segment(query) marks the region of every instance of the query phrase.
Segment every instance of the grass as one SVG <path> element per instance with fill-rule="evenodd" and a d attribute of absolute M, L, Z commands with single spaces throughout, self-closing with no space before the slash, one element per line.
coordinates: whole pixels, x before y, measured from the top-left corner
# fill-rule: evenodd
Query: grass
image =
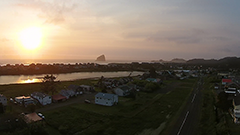
<path fill-rule="evenodd" d="M 51 117 L 51 119 L 46 121 L 55 128 L 59 129 L 62 134 L 71 134 L 73 133 L 86 135 L 97 134 L 114 134 L 118 135 L 123 134 L 129 135 L 141 133 L 145 129 L 154 129 L 158 128 L 160 124 L 164 122 L 169 120 L 166 116 L 173 116 L 178 110 L 182 104 L 183 104 L 184 100 L 191 91 L 193 84 L 190 82 L 189 84 L 185 84 L 174 90 L 171 93 L 163 95 L 162 94 L 146 93 L 139 93 L 137 100 L 128 99 L 124 102 L 120 102 L 119 105 L 111 107 L 100 106 L 92 104 L 74 104 L 74 105 L 47 112 L 45 112 L 46 117 Z M 142 109 L 144 109 L 135 115 L 132 115 Z M 69 128 L 71 132 L 66 132 Z M 120 98 L 120 100 L 124 100 L 124 98 Z M 187 83 L 186 81 L 182 83 Z M 74 129 L 71 128 L 75 127 Z"/>
<path fill-rule="evenodd" d="M 34 92 L 41 91 L 41 84 L 39 83 L 35 83 L 31 84 L 14 84 L 4 85 L 0 85 L 0 94 L 2 94 L 8 98 L 13 97 L 24 95 L 27 96 Z M 97 83 L 97 81 L 95 80 L 84 79 L 80 80 L 69 81 L 59 82 L 61 83 L 57 86 L 57 90 L 60 91 L 62 89 L 64 89 L 70 85 L 74 84 L 77 85 L 85 84 L 86 85 L 93 85 Z M 51 94 L 50 92 L 49 94 Z"/>
<path fill-rule="evenodd" d="M 87 104 L 77 103 L 52 110 L 43 112 L 46 118 L 47 127 L 45 127 L 45 131 L 50 134 L 79 134 L 83 135 L 100 134 L 113 135 L 111 134 L 120 135 L 124 134 L 127 135 L 139 134 L 146 129 L 158 129 L 161 123 L 168 122 L 172 120 L 170 117 L 174 116 L 178 111 L 188 96 L 192 89 L 194 83 L 197 79 L 188 79 L 190 80 L 176 81 L 180 83 L 179 87 L 175 87 L 171 92 L 167 94 L 155 93 L 150 93 L 138 92 L 136 99 L 127 98 L 119 97 L 119 104 L 116 106 L 108 107 L 92 104 Z M 78 81 L 66 82 L 62 82 L 61 85 L 62 86 L 73 84 L 92 84 L 97 82 L 86 80 L 80 80 Z M 29 90 L 22 91 L 23 94 L 31 91 L 31 87 L 35 87 L 40 84 L 30 84 L 33 86 L 15 85 L 15 87 L 21 89 L 28 88 Z M 10 85 L 6 87 L 9 87 L 15 88 Z M 10 94 L 7 96 L 11 96 L 14 94 Z M 174 82 L 174 80 L 168 83 Z M 0 86 L 0 89 L 4 86 Z M 147 131 L 151 133 L 151 130 Z M 161 130 L 157 131 L 161 133 Z"/>

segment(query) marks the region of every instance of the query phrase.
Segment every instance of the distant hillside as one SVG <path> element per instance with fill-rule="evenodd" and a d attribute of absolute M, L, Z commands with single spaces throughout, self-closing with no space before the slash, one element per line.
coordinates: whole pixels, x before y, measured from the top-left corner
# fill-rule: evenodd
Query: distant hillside
<path fill-rule="evenodd" d="M 172 59 L 170 62 L 173 63 L 186 63 L 187 61 L 183 59 L 177 58 Z"/>
<path fill-rule="evenodd" d="M 219 61 L 218 60 L 212 59 L 208 60 L 202 59 L 193 59 L 189 60 L 185 63 L 190 64 L 215 64 Z"/>
<path fill-rule="evenodd" d="M 186 63 L 188 64 L 203 65 L 210 65 L 214 66 L 223 67 L 233 68 L 240 67 L 240 58 L 236 57 L 226 57 L 218 60 L 212 59 L 208 60 L 202 59 L 192 59 L 187 61 Z"/>

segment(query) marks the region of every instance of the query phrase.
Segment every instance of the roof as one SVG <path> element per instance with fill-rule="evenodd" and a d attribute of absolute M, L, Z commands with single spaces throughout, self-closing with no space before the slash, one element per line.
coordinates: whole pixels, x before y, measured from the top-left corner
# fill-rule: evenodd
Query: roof
<path fill-rule="evenodd" d="M 54 95 L 53 94 L 52 99 L 57 101 L 60 100 L 66 99 L 68 98 L 60 94 L 56 95 Z"/>
<path fill-rule="evenodd" d="M 24 116 L 26 123 L 29 123 L 39 121 L 43 119 L 40 117 L 34 112 L 34 113 L 27 114 Z"/>
<path fill-rule="evenodd" d="M 69 89 L 75 90 L 79 88 L 81 86 L 77 85 L 69 85 L 68 88 Z"/>
<path fill-rule="evenodd" d="M 100 92 L 96 94 L 95 97 L 106 98 L 106 99 L 110 99 L 114 98 L 115 94 L 103 93 Z"/>
<path fill-rule="evenodd" d="M 226 82 L 229 83 L 233 81 L 230 79 L 222 79 L 222 82 Z"/>
<path fill-rule="evenodd" d="M 41 97 L 43 98 L 47 96 L 49 96 L 49 95 L 39 92 L 35 92 L 30 95 L 34 96 Z"/>
<path fill-rule="evenodd" d="M 80 85 L 80 87 L 89 88 L 93 86 L 85 85 Z"/>
<path fill-rule="evenodd" d="M 0 94 L 0 97 L 2 97 L 6 98 L 4 95 Z"/>
<path fill-rule="evenodd" d="M 18 96 L 20 97 L 15 97 L 15 99 L 31 99 L 31 97 L 30 96 L 24 97 L 26 96 Z"/>

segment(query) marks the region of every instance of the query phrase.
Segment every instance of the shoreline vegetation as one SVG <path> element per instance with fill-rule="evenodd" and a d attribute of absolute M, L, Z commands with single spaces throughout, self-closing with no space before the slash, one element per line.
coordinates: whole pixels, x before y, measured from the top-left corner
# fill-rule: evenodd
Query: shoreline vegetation
<path fill-rule="evenodd" d="M 106 65 L 102 65 L 95 63 L 85 63 L 65 64 L 35 64 L 33 63 L 29 65 L 18 64 L 12 65 L 8 64 L 3 66 L 0 66 L 0 75 L 30 75 L 49 74 L 60 74 L 65 73 L 84 72 L 106 72 L 125 71 L 144 71 L 148 70 L 153 66 L 159 69 L 160 68 L 161 70 L 164 66 L 162 64 L 158 63 L 140 63 L 142 64 L 136 63 L 110 63 Z"/>

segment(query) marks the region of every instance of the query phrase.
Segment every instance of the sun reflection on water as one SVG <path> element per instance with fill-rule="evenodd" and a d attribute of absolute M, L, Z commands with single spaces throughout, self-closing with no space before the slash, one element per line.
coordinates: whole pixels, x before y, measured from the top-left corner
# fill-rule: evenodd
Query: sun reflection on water
<path fill-rule="evenodd" d="M 40 82 L 40 80 L 38 79 L 28 79 L 26 80 L 20 80 L 19 83 L 33 83 Z"/>

